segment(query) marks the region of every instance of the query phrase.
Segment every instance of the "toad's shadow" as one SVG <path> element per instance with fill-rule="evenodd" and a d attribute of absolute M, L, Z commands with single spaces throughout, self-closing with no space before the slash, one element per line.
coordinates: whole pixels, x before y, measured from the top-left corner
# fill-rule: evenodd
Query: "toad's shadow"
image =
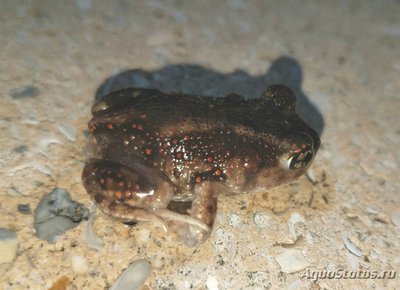
<path fill-rule="evenodd" d="M 104 95 L 122 88 L 134 87 L 158 89 L 165 92 L 178 92 L 190 94 L 222 97 L 230 93 L 235 93 L 250 98 L 254 98 L 259 97 L 264 90 L 271 84 L 283 84 L 293 89 L 298 97 L 297 112 L 303 119 L 321 135 L 324 127 L 324 121 L 322 116 L 316 107 L 308 99 L 301 88 L 302 76 L 302 71 L 301 67 L 297 61 L 290 57 L 283 56 L 275 60 L 267 72 L 263 75 L 253 76 L 242 70 L 238 70 L 232 73 L 223 74 L 203 67 L 199 65 L 188 64 L 172 65 L 168 65 L 158 70 L 152 71 L 146 71 L 137 69 L 127 70 L 116 74 L 105 80 L 103 84 L 98 88 L 95 98 L 98 99 Z"/>

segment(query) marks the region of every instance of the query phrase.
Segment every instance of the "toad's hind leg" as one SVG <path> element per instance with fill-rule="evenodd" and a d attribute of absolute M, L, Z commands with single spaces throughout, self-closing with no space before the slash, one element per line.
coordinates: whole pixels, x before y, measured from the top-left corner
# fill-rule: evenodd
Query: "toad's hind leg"
<path fill-rule="evenodd" d="M 166 207 L 170 201 L 175 191 L 175 187 L 166 178 L 156 171 L 154 171 L 145 164 L 137 162 L 135 170 L 119 164 L 110 161 L 91 159 L 85 166 L 83 171 L 82 178 L 84 186 L 88 193 L 95 201 L 97 205 L 103 212 L 123 221 L 151 221 L 162 225 L 163 228 L 166 228 L 164 221 L 158 214 L 158 210 Z"/>
<path fill-rule="evenodd" d="M 131 168 L 110 161 L 94 159 L 90 159 L 84 168 L 82 178 L 84 186 L 90 196 L 95 200 L 96 204 L 103 212 L 112 216 L 124 222 L 139 221 L 147 221 L 154 222 L 166 230 L 166 221 L 171 221 L 175 223 L 183 223 L 207 231 L 208 227 L 196 218 L 183 215 L 173 211 L 166 209 L 171 200 L 176 189 L 174 185 L 158 171 L 153 169 L 151 165 L 144 163 L 141 159 L 134 163 Z"/>

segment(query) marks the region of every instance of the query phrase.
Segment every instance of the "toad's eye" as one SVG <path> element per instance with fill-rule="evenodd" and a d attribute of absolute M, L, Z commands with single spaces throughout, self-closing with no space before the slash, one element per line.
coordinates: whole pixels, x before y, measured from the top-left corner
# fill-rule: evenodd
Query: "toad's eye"
<path fill-rule="evenodd" d="M 309 148 L 307 149 L 303 148 L 305 149 L 300 149 L 293 151 L 283 160 L 284 166 L 286 169 L 291 170 L 297 170 L 305 167 L 312 161 L 313 157 L 313 150 Z"/>

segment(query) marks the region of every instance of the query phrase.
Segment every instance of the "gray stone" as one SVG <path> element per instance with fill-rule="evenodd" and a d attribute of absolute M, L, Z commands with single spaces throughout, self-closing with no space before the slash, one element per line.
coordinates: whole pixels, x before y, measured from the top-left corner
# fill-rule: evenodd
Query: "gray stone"
<path fill-rule="evenodd" d="M 13 89 L 9 92 L 10 96 L 14 99 L 21 99 L 35 97 L 39 95 L 40 93 L 40 89 L 32 85 L 26 85 L 21 87 Z"/>
<path fill-rule="evenodd" d="M 51 243 L 55 243 L 58 236 L 62 235 L 66 231 L 75 227 L 84 219 L 88 219 L 90 212 L 84 205 L 78 202 L 71 200 L 69 193 L 63 189 L 57 188 L 42 198 L 35 211 L 34 226 L 36 231 L 36 235 L 40 238 L 46 240 Z"/>

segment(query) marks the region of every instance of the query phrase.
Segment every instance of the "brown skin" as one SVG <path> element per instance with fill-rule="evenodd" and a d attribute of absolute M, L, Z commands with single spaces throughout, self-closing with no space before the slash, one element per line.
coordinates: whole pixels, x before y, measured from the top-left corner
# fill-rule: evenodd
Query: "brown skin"
<path fill-rule="evenodd" d="M 89 123 L 91 157 L 84 168 L 82 177 L 85 188 L 103 211 L 124 221 L 156 221 L 165 226 L 165 222 L 178 226 L 180 238 L 189 245 L 197 245 L 209 237 L 217 210 L 216 197 L 221 194 L 246 193 L 263 190 L 292 180 L 304 173 L 311 163 L 320 145 L 320 140 L 316 132 L 303 122 L 295 112 L 296 98 L 291 90 L 281 85 L 276 85 L 268 88 L 259 99 L 245 99 L 237 95 L 230 95 L 224 98 L 203 97 L 178 94 L 169 94 L 154 90 L 130 88 L 118 91 L 104 97 L 92 107 L 93 118 Z"/>

